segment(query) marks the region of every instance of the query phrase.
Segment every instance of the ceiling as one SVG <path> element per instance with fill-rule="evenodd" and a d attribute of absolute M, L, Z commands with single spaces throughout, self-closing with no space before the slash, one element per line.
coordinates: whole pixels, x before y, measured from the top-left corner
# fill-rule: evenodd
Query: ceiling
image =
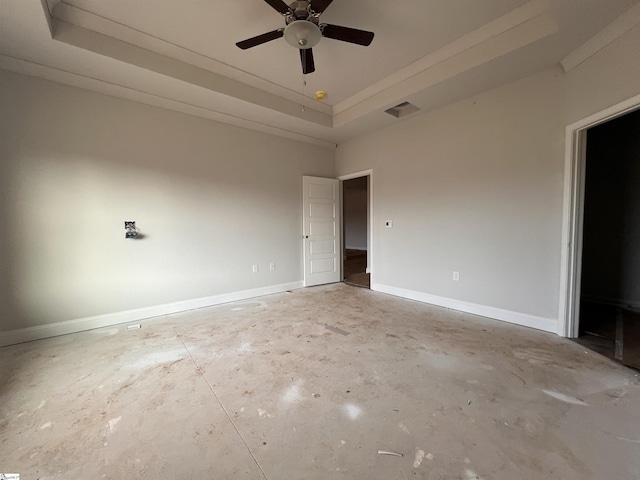
<path fill-rule="evenodd" d="M 353 136 L 401 121 L 383 111 L 407 100 L 424 112 L 553 66 L 574 64 L 566 61 L 609 24 L 637 9 L 639 0 L 407 0 L 403 2 L 359 0 L 334 0 L 320 17 L 323 22 L 376 32 L 369 48 L 324 37 L 314 49 L 316 72 L 303 76 L 298 51 L 280 39 L 242 51 L 234 43 L 285 26 L 283 17 L 263 0 L 1 0 L 0 5 L 0 68 L 27 74 L 104 93 L 329 147 Z M 317 90 L 327 91 L 327 97 L 320 102 L 313 97 Z"/>

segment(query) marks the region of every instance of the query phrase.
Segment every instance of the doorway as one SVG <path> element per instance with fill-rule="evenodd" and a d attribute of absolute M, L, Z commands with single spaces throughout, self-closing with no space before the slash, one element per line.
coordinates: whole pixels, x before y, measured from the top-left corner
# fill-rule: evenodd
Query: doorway
<path fill-rule="evenodd" d="M 585 130 L 585 148 L 581 187 L 582 217 L 580 243 L 579 295 L 576 299 L 577 341 L 587 347 L 629 366 L 640 368 L 640 189 L 636 186 L 640 185 L 640 111 L 636 110 Z"/>
<path fill-rule="evenodd" d="M 348 284 L 364 288 L 371 288 L 371 275 L 370 271 L 371 259 L 370 216 L 370 174 L 343 179 L 342 184 L 343 238 L 343 281 Z"/>

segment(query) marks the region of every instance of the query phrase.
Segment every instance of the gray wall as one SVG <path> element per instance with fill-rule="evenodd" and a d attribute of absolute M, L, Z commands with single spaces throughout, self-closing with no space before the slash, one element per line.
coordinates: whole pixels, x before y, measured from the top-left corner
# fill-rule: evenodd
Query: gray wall
<path fill-rule="evenodd" d="M 405 121 L 387 129 L 340 144 L 336 153 L 337 174 L 342 175 L 370 168 L 374 169 L 374 277 L 377 284 L 549 318 L 557 317 L 559 251 L 562 199 L 563 144 L 562 101 L 562 81 L 554 70 Z M 452 282 L 452 271 L 460 271 L 460 282 Z M 384 220 L 393 220 L 393 228 L 384 228 Z"/>
<path fill-rule="evenodd" d="M 333 151 L 16 74 L 0 71 L 0 155 L 2 246 L 0 253 L 2 319 L 0 331 L 22 328 L 280 284 L 302 280 L 301 247 L 301 175 L 333 176 Z M 146 238 L 139 240 L 124 240 L 124 220 L 135 220 Z M 251 272 L 254 263 L 261 265 L 258 275 Z M 269 272 L 268 262 L 276 262 L 277 270 Z"/>
<path fill-rule="evenodd" d="M 640 39 L 640 28 L 636 26 L 566 74 L 560 68 L 543 72 L 434 111 L 399 121 L 397 125 L 341 143 L 336 152 L 336 174 L 345 175 L 373 168 L 373 258 L 373 288 L 524 324 L 552 330 L 559 317 L 561 254 L 568 246 L 562 244 L 563 206 L 566 126 L 640 93 L 640 57 L 636 54 Z M 384 220 L 394 220 L 394 229 L 384 229 Z M 460 271 L 460 282 L 452 282 L 452 271 Z"/>
<path fill-rule="evenodd" d="M 342 143 L 335 152 L 335 170 L 331 151 L 18 75 L 0 72 L 0 217 L 5 234 L 0 235 L 0 303 L 3 307 L 1 331 L 301 280 L 300 176 L 305 175 L 333 176 L 373 169 L 374 284 L 492 308 L 481 313 L 512 321 L 505 311 L 528 316 L 523 323 L 536 326 L 537 319 L 558 319 L 561 243 L 565 126 L 640 93 L 640 30 L 637 26 L 566 74 L 559 69 L 543 72 L 428 113 L 399 121 L 395 126 Z M 122 221 L 135 219 L 147 237 L 140 241 L 125 241 Z M 273 260 L 279 265 L 274 273 L 263 267 Z M 250 273 L 253 262 L 263 266 L 259 274 Z M 394 229 L 384 229 L 383 221 L 394 220 Z M 452 282 L 453 271 L 460 271 L 460 282 Z"/>
<path fill-rule="evenodd" d="M 588 130 L 587 165 L 585 197 L 582 273 L 582 298 L 619 304 L 640 306 L 640 110 Z"/>
<path fill-rule="evenodd" d="M 640 42 L 640 26 L 636 26 L 595 54 L 566 74 L 565 99 L 565 122 L 570 124 L 632 97 L 640 93 L 640 57 L 637 53 Z"/>

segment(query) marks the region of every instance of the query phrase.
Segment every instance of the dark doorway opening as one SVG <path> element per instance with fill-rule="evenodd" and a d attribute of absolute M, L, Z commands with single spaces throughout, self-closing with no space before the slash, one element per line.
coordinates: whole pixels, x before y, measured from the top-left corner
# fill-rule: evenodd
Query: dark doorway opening
<path fill-rule="evenodd" d="M 587 146 L 584 191 L 583 241 L 579 330 L 578 342 L 626 365 L 640 369 L 640 111 L 636 111 L 587 130 Z"/>
<path fill-rule="evenodd" d="M 370 288 L 370 275 L 368 267 L 370 261 L 369 256 L 369 247 L 370 243 L 368 219 L 369 205 L 369 176 L 364 176 L 343 181 L 343 219 L 344 245 L 343 268 L 343 278 L 344 282 L 361 287 Z"/>

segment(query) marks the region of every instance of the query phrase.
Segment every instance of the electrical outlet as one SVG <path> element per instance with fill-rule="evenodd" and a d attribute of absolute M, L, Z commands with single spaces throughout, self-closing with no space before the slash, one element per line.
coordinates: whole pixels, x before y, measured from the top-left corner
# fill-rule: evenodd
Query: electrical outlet
<path fill-rule="evenodd" d="M 258 273 L 259 272 L 259 268 L 258 264 L 253 264 L 252 268 L 252 272 L 254 273 Z"/>
<path fill-rule="evenodd" d="M 460 279 L 460 277 L 459 272 L 455 271 L 453 273 L 453 281 L 459 281 Z"/>
<path fill-rule="evenodd" d="M 124 221 L 125 228 L 126 234 L 125 233 L 125 238 L 137 238 L 138 236 L 138 231 L 135 224 L 135 221 Z"/>
<path fill-rule="evenodd" d="M 276 270 L 276 266 L 275 262 L 271 262 L 269 266 L 270 267 L 270 271 L 274 271 Z"/>

